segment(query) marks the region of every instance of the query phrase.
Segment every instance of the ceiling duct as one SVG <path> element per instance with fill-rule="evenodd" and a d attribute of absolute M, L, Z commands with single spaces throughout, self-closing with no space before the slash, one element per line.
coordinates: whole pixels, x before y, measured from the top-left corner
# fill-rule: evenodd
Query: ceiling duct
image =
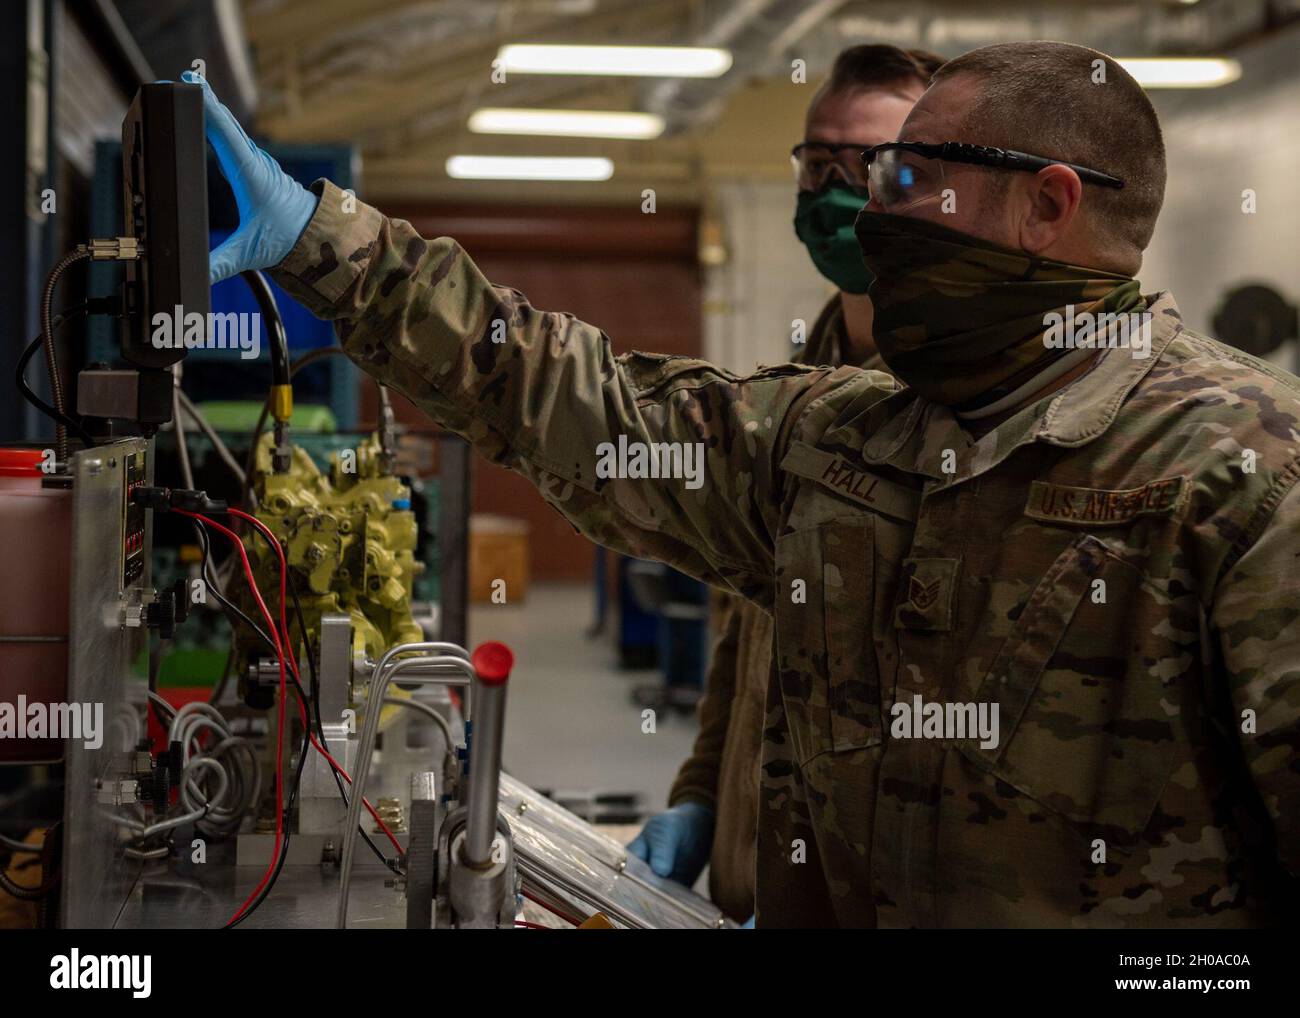
<path fill-rule="evenodd" d="M 842 6 L 846 0 L 743 0 L 725 6 L 720 13 L 705 23 L 699 31 L 680 41 L 681 45 L 730 49 L 733 60 L 731 67 L 720 79 L 666 79 L 647 86 L 643 92 L 642 109 L 665 117 L 669 135 L 715 120 L 728 96 L 752 76 L 769 73 L 771 63 Z"/>

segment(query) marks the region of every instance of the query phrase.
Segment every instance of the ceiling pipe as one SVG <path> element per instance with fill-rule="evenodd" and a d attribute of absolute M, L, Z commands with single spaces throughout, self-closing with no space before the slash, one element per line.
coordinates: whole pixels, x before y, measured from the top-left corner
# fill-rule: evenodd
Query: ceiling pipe
<path fill-rule="evenodd" d="M 743 84 L 749 76 L 763 73 L 770 61 L 791 46 L 844 5 L 844 0 L 745 0 L 730 5 L 681 44 L 693 46 L 724 48 L 731 50 L 733 61 L 728 73 L 717 79 L 664 79 L 645 88 L 641 105 L 645 111 L 662 115 L 667 123 L 666 135 L 676 134 L 716 118 L 728 96 Z"/>

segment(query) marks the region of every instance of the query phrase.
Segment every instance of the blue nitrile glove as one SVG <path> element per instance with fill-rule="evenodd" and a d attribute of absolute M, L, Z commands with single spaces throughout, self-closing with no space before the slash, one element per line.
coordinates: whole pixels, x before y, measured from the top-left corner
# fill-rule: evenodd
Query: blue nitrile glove
<path fill-rule="evenodd" d="M 741 924 L 739 928 L 744 929 L 755 929 L 755 922 L 756 916 L 751 915 L 751 917 L 742 924 Z"/>
<path fill-rule="evenodd" d="M 656 874 L 688 886 L 693 885 L 709 859 L 715 823 L 714 810 L 696 803 L 688 802 L 673 807 L 650 818 L 638 836 L 627 846 L 630 852 L 649 864 Z"/>
<path fill-rule="evenodd" d="M 210 282 L 215 283 L 249 269 L 269 268 L 281 262 L 290 252 L 315 212 L 319 198 L 285 173 L 276 161 L 253 143 L 230 112 L 217 98 L 203 78 L 190 70 L 180 76 L 185 83 L 201 85 L 203 90 L 206 136 L 216 154 L 223 174 L 231 186 L 238 208 L 240 222 L 236 231 L 210 254 Z"/>

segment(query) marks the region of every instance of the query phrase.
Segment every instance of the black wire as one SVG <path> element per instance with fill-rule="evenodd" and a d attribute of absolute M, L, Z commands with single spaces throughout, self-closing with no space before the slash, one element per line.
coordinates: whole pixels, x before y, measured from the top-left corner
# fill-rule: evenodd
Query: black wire
<path fill-rule="evenodd" d="M 256 900 L 237 918 L 226 924 L 225 929 L 230 929 L 236 927 L 253 914 L 270 895 L 278 879 L 287 859 L 292 831 L 290 821 L 291 812 L 297 796 L 305 763 L 310 746 L 310 728 L 305 730 L 293 782 L 288 799 L 283 805 L 282 818 L 283 837 L 281 851 L 275 868 L 270 879 Z M 301 694 L 301 688 L 290 672 L 290 677 Z"/>
<path fill-rule="evenodd" d="M 13 881 L 4 871 L 0 870 L 0 889 L 20 900 L 30 902 L 40 901 L 61 881 L 61 872 L 57 871 L 42 882 L 39 886 L 32 888 L 22 886 Z"/>
<path fill-rule="evenodd" d="M 282 827 L 284 834 L 281 845 L 281 849 L 274 872 L 254 903 L 237 918 L 222 928 L 233 928 L 241 923 L 265 901 L 273 889 L 287 859 L 292 831 L 289 819 L 300 788 L 301 779 L 310 745 L 310 732 L 309 727 L 305 732 L 289 796 L 282 807 Z M 209 586 L 217 600 L 240 620 L 253 629 L 271 651 L 275 652 L 275 645 L 268 634 L 247 615 L 221 595 L 214 580 L 209 579 Z M 194 519 L 196 533 L 199 537 L 203 552 L 202 571 L 208 576 L 210 548 L 206 521 Z M 286 674 L 306 703 L 305 695 L 297 679 L 288 668 L 286 660 Z"/>
<path fill-rule="evenodd" d="M 19 359 L 15 373 L 16 384 L 22 397 L 44 415 L 74 432 L 89 447 L 95 445 L 94 441 L 81 423 L 42 400 L 30 386 L 27 381 L 25 372 L 31 360 L 44 343 L 44 336 L 37 336 L 28 346 Z M 87 301 L 68 308 L 51 322 L 51 329 L 56 331 L 64 322 L 86 313 Z"/>
<path fill-rule="evenodd" d="M 27 853 L 39 855 L 43 849 L 43 844 L 31 844 L 0 834 L 0 848 L 4 848 L 15 853 Z"/>
<path fill-rule="evenodd" d="M 320 682 L 316 674 L 316 660 L 307 648 L 307 666 L 312 674 L 312 695 L 309 699 L 293 672 L 289 672 L 290 680 L 304 703 L 311 703 L 316 710 L 316 734 L 321 742 L 321 748 L 329 754 L 329 745 L 325 738 L 325 729 L 321 727 L 320 702 Z M 214 582 L 208 580 L 213 596 L 256 633 L 273 654 L 277 647 L 263 628 L 224 598 Z M 303 636 L 303 643 L 307 642 L 307 622 L 303 613 L 303 604 L 298 597 L 298 588 L 294 581 L 294 574 L 291 570 L 286 576 L 286 585 L 294 600 L 294 610 L 298 616 L 298 627 Z M 357 830 L 370 849 L 384 865 L 397 873 L 399 869 L 358 823 Z M 207 571 L 210 546 L 206 525 L 195 519 L 195 528 L 199 535 L 199 542 L 203 549 L 203 568 Z M 330 762 L 329 766 L 344 806 L 348 805 L 347 790 L 343 788 L 343 780 L 334 764 Z M 255 526 L 254 531 L 270 546 L 270 538 Z M 290 802 L 294 801 L 298 790 L 295 783 Z M 231 628 L 235 624 L 231 618 Z"/>
<path fill-rule="evenodd" d="M 65 416 L 66 398 L 56 352 L 53 305 L 57 284 L 63 272 L 73 264 L 91 257 L 91 249 L 86 245 L 80 245 L 73 250 L 63 255 L 50 270 L 45 279 L 39 303 L 40 323 L 50 389 L 57 418 L 55 441 L 57 460 L 66 461 L 68 454 L 67 431 L 65 421 L 70 420 Z"/>
<path fill-rule="evenodd" d="M 246 483 L 244 493 L 245 503 L 250 509 L 254 505 L 253 490 L 257 447 L 267 419 L 269 415 L 273 397 L 268 397 L 262 408 L 251 435 L 245 466 Z M 302 369 L 317 361 L 332 356 L 347 356 L 341 347 L 319 347 L 301 355 L 289 365 L 289 377 L 290 381 Z"/>
<path fill-rule="evenodd" d="M 298 794 L 306 757 L 310 747 L 310 711 L 308 710 L 308 724 L 304 731 L 303 741 L 292 787 L 287 801 L 284 805 L 282 822 L 284 831 L 281 853 L 271 877 L 256 900 L 238 918 L 225 925 L 224 929 L 231 929 L 241 924 L 268 898 L 276 883 L 287 859 L 291 834 L 289 819 Z M 318 692 L 315 700 L 309 698 L 293 670 L 287 668 L 289 653 L 287 649 L 283 651 L 286 663 L 287 674 L 304 706 L 315 703 L 317 729 L 324 749 L 328 752 L 320 722 L 317 673 L 310 649 L 306 644 L 305 618 L 291 572 L 285 565 L 285 587 L 291 592 L 312 676 L 313 688 Z M 359 824 L 358 832 L 386 867 L 395 872 L 400 872 L 397 866 L 385 856 Z M 270 537 L 259 528 L 253 526 L 254 531 L 278 558 L 278 549 Z M 336 766 L 329 764 L 344 803 L 349 803 Z M 285 640 L 290 639 L 290 634 L 285 632 Z"/>
<path fill-rule="evenodd" d="M 245 270 L 239 274 L 251 290 L 262 313 L 269 343 L 273 385 L 287 385 L 290 381 L 290 365 L 287 336 L 281 315 L 266 277 L 258 270 Z"/>
<path fill-rule="evenodd" d="M 201 568 L 209 589 L 226 612 L 233 630 L 237 621 L 241 621 L 251 629 L 273 653 L 275 646 L 270 636 L 248 615 L 222 595 L 215 577 L 211 574 L 210 551 L 210 542 L 205 527 L 199 520 L 194 520 L 195 529 L 201 545 L 203 555 Z M 235 618 L 229 618 L 231 614 Z"/>
<path fill-rule="evenodd" d="M 314 660 L 308 643 L 305 619 L 292 570 L 286 570 L 286 586 L 291 596 L 305 651 L 312 682 L 312 696 L 310 700 L 304 696 L 303 704 L 310 704 L 314 710 L 317 733 L 322 748 L 328 753 L 329 749 L 322 725 L 319 703 L 319 681 Z M 370 837 L 362 825 L 358 824 L 358 832 L 382 864 L 394 872 L 401 872 L 395 861 L 389 859 Z M 349 806 L 349 799 L 338 768 L 327 760 L 344 805 Z M 252 527 L 275 556 L 277 550 L 270 537 L 259 528 Z M 302 689 L 295 677 L 294 684 L 301 696 Z"/>
<path fill-rule="evenodd" d="M 289 819 L 300 789 L 301 779 L 310 745 L 310 711 L 289 796 L 283 807 L 283 839 L 275 870 L 256 900 L 237 918 L 225 925 L 223 929 L 231 929 L 239 925 L 258 909 L 271 893 L 287 860 L 291 835 Z M 319 713 L 319 682 L 309 645 L 306 649 L 315 697 L 309 698 L 296 675 L 287 667 L 288 651 L 284 651 L 286 660 L 286 674 L 304 705 L 314 704 L 316 712 L 316 726 L 323 748 L 328 752 Z M 222 596 L 213 581 L 208 583 L 219 602 L 255 631 L 273 652 L 275 646 L 269 635 L 248 616 Z M 286 569 L 286 586 L 291 593 L 300 630 L 306 643 L 305 618 L 291 571 Z M 199 536 L 203 552 L 202 568 L 206 575 L 209 564 L 210 544 L 205 521 L 195 519 L 196 532 Z M 388 859 L 359 824 L 358 831 L 365 842 L 388 869 L 400 873 L 396 864 Z M 348 806 L 348 798 L 336 766 L 330 764 L 343 804 Z M 270 537 L 254 526 L 254 530 L 275 554 L 276 549 Z"/>
<path fill-rule="evenodd" d="M 307 642 L 306 622 L 296 587 L 290 572 L 288 585 L 305 649 L 312 682 L 312 697 L 311 704 L 314 711 L 317 734 L 322 747 L 328 754 L 329 748 L 323 728 L 319 696 L 320 688 L 315 662 Z M 380 862 L 394 872 L 400 872 L 399 866 L 387 857 L 359 823 L 358 832 Z M 338 769 L 331 765 L 331 771 L 345 807 L 349 805 L 348 796 Z"/>
<path fill-rule="evenodd" d="M 223 928 L 234 928 L 256 910 L 273 889 L 287 858 L 291 832 L 288 820 L 300 786 L 301 777 L 309 747 L 308 733 L 304 737 L 289 797 L 283 808 L 283 824 L 284 835 L 275 871 L 256 901 L 236 919 Z M 233 630 L 236 619 L 249 626 L 271 651 L 275 652 L 275 645 L 268 634 L 247 615 L 222 595 L 209 571 L 211 547 L 205 520 L 194 519 L 195 532 L 201 544 L 203 556 L 201 570 L 208 579 L 209 588 L 222 606 L 236 618 L 230 619 Z M 292 673 L 288 672 L 289 678 L 293 678 Z"/>
<path fill-rule="evenodd" d="M 71 430 L 89 446 L 94 444 L 83 426 L 41 399 L 28 384 L 25 375 L 26 368 L 38 350 L 42 347 L 43 341 L 42 337 L 36 337 L 25 349 L 18 362 L 15 375 L 16 384 L 23 398 L 45 416 Z"/>

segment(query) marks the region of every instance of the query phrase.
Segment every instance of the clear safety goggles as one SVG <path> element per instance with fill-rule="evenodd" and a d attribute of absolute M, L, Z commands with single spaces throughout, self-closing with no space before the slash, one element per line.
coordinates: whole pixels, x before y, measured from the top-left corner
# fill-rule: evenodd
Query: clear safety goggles
<path fill-rule="evenodd" d="M 944 165 L 953 163 L 1036 172 L 1050 165 L 1064 165 L 1075 171 L 1083 182 L 1116 189 L 1125 186 L 1121 179 L 1097 170 L 1064 161 L 1005 149 L 961 143 L 891 142 L 865 148 L 860 155 L 871 196 L 887 212 L 902 211 L 942 194 L 946 186 Z"/>
<path fill-rule="evenodd" d="M 867 188 L 866 171 L 861 155 L 870 147 L 856 143 L 802 142 L 791 150 L 791 161 L 798 189 L 802 191 L 816 192 L 822 190 L 832 180 L 855 187 Z"/>

